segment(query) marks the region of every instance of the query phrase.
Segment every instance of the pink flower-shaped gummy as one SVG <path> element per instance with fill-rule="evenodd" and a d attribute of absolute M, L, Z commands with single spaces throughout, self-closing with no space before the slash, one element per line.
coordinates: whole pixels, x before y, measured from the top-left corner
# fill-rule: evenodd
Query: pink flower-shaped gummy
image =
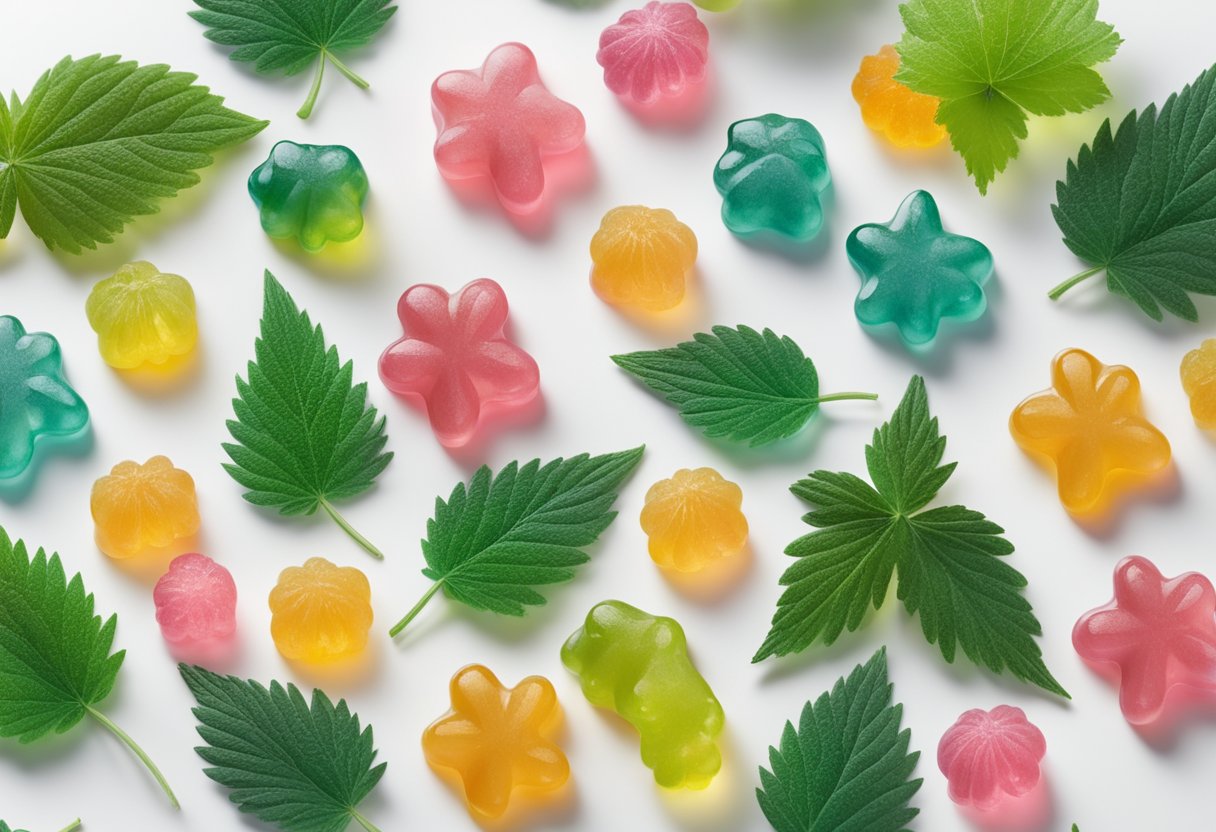
<path fill-rule="evenodd" d="M 601 35 L 596 60 L 604 69 L 605 85 L 617 95 L 643 105 L 650 105 L 663 98 L 672 99 L 682 96 L 688 88 L 704 81 L 708 59 L 709 31 L 699 19 L 695 8 L 688 3 L 651 1 L 642 8 L 625 12 L 617 23 L 606 28 Z"/>
<path fill-rule="evenodd" d="M 1148 559 L 1136 555 L 1121 560 L 1114 572 L 1114 600 L 1081 616 L 1073 629 L 1073 644 L 1080 657 L 1094 664 L 1118 666 L 1121 709 L 1129 724 L 1148 725 L 1162 716 L 1167 696 L 1174 687 L 1186 686 L 1216 693 L 1216 592 L 1208 578 L 1192 571 L 1167 580 Z"/>
<path fill-rule="evenodd" d="M 1027 720 L 1025 713 L 1018 707 L 1000 705 L 990 711 L 979 709 L 968 710 L 943 734 L 938 747 L 938 766 L 948 781 L 948 794 L 955 803 L 984 811 L 994 808 L 1006 795 L 1015 798 L 1025 795 L 1036 786 L 1040 778 L 1040 763 L 1046 752 L 1045 738 L 1039 729 Z"/>
<path fill-rule="evenodd" d="M 585 129 L 584 117 L 577 108 L 553 95 L 540 80 L 536 59 L 528 47 L 518 43 L 506 43 L 493 50 L 480 69 L 450 71 L 438 76 L 432 87 L 432 103 L 438 134 L 433 153 L 440 171 L 448 179 L 490 178 L 502 206 L 513 213 L 528 214 L 540 206 L 545 192 L 545 157 L 571 152 L 582 145 Z"/>
<path fill-rule="evenodd" d="M 461 447 L 473 437 L 487 403 L 510 409 L 527 403 L 539 390 L 539 370 L 533 358 L 503 334 L 508 314 L 508 301 L 502 289 L 495 281 L 485 278 L 473 281 L 452 295 L 436 285 L 420 284 L 407 289 L 398 302 L 398 314 L 405 334 L 382 353 L 378 368 L 385 385 L 394 393 L 423 399 L 435 435 L 445 447 Z"/>
<path fill-rule="evenodd" d="M 176 646 L 194 648 L 222 642 L 232 637 L 236 627 L 235 613 L 237 592 L 231 573 L 223 566 L 203 554 L 187 553 L 173 559 L 167 572 L 156 583 L 153 593 L 157 620 L 166 641 Z"/>

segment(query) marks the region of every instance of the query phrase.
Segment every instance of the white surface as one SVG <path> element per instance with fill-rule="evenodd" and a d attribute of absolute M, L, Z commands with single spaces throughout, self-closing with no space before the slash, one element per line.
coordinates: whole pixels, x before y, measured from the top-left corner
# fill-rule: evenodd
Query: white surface
<path fill-rule="evenodd" d="M 85 457 L 45 457 L 34 491 L 20 503 L 0 502 L 0 522 L 16 536 L 61 552 L 70 570 L 81 570 L 102 611 L 120 613 L 117 644 L 129 653 L 107 713 L 141 742 L 177 789 L 184 811 L 173 813 L 149 776 L 115 740 L 92 723 L 30 748 L 0 741 L 0 817 L 39 832 L 82 816 L 89 831 L 256 829 L 201 772 L 189 699 L 153 620 L 151 577 L 129 574 L 95 550 L 87 507 L 91 482 L 121 460 L 166 453 L 197 480 L 204 526 L 201 549 L 225 563 L 238 579 L 242 652 L 229 670 L 265 681 L 318 682 L 287 667 L 272 647 L 266 598 L 279 570 L 317 553 L 364 570 L 372 581 L 376 616 L 371 665 L 362 679 L 321 680 L 372 725 L 388 772 L 363 812 L 385 831 L 474 829 L 461 803 L 427 767 L 418 746 L 422 728 L 447 708 L 447 679 L 465 662 L 485 662 L 509 683 L 534 672 L 553 679 L 563 704 L 575 787 L 569 806 L 533 822 L 532 829 L 755 830 L 767 829 L 752 794 L 757 766 L 789 717 L 882 644 L 888 645 L 892 678 L 920 759 L 917 830 L 966 830 L 935 765 L 936 741 L 962 710 L 1008 702 L 1022 706 L 1046 734 L 1054 830 L 1196 829 L 1212 822 L 1216 737 L 1211 720 L 1192 718 L 1170 743 L 1148 745 L 1121 718 L 1113 689 L 1082 666 L 1069 641 L 1078 614 L 1109 599 L 1112 566 L 1129 552 L 1150 556 L 1167 575 L 1194 568 L 1212 573 L 1213 443 L 1193 426 L 1177 376 L 1178 361 L 1216 322 L 1216 301 L 1200 301 L 1202 325 L 1154 324 L 1096 283 L 1052 305 L 1045 290 L 1081 267 L 1060 241 L 1048 207 L 1065 161 L 1107 116 L 1163 99 L 1208 66 L 1216 7 L 1201 3 L 1104 0 L 1101 13 L 1128 40 L 1104 71 L 1115 99 L 1091 114 L 1034 123 L 1020 158 L 981 199 L 950 152 L 900 157 L 865 130 L 848 89 L 859 58 L 902 32 L 895 2 L 828 0 L 802 23 L 782 23 L 760 7 L 708 20 L 717 95 L 701 126 L 677 134 L 641 127 L 602 86 L 594 56 L 598 34 L 629 2 L 578 12 L 537 0 L 408 1 L 375 45 L 350 63 L 374 85 L 367 95 L 330 73 L 314 117 L 304 124 L 293 115 L 311 80 L 258 78 L 204 39 L 184 0 L 8 3 L 0 80 L 23 94 L 62 55 L 104 52 L 196 72 L 240 110 L 273 120 L 268 130 L 203 173 L 205 181 L 92 257 L 51 256 L 20 224 L 0 250 L 0 310 L 61 339 L 70 378 L 92 408 L 96 444 Z M 895 404 L 912 372 L 922 372 L 959 469 L 939 499 L 981 509 L 1006 527 L 1043 628 L 1046 662 L 1076 698 L 1068 705 L 1007 678 L 943 662 L 892 596 L 862 632 L 788 660 L 749 665 L 776 603 L 785 544 L 806 530 L 788 485 L 814 467 L 863 472 L 863 444 Z M 279 520 L 246 504 L 220 465 L 234 377 L 251 357 L 265 266 L 273 270 L 368 382 L 397 456 L 373 490 L 342 509 L 389 557 L 383 565 L 368 558 L 329 521 Z M 384 633 L 426 588 L 418 542 L 434 501 L 479 464 L 630 447 L 646 441 L 646 459 L 618 502 L 621 513 L 574 582 L 547 590 L 552 603 L 519 622 L 473 614 L 438 598 L 396 645 Z M 429 84 L 442 70 L 477 66 L 493 46 L 515 38 L 531 45 L 552 91 L 583 109 L 598 180 L 587 192 L 562 199 L 548 236 L 524 237 L 496 212 L 465 207 L 437 175 L 430 152 Z M 541 366 L 545 409 L 538 423 L 501 432 L 475 453 L 451 457 L 435 443 L 423 416 L 391 396 L 375 377 L 376 356 L 400 332 L 393 305 L 404 287 L 425 280 L 455 288 L 478 276 L 493 276 L 508 290 L 515 330 Z M 1091 535 L 1065 517 L 1050 479 L 1020 454 L 1005 429 L 1009 410 L 1025 395 L 1046 386 L 1051 355 L 1072 344 L 1140 372 L 1148 413 L 1173 442 L 1180 478 L 1176 495 L 1131 504 L 1107 534 Z M 587 704 L 557 650 L 595 601 L 616 597 L 683 622 L 698 665 L 726 707 L 725 770 L 707 793 L 663 794 L 640 763 L 636 738 Z M 667 345 L 711 324 L 742 322 L 792 335 L 819 364 L 824 390 L 875 390 L 881 402 L 830 404 L 808 436 L 775 454 L 745 455 L 707 443 L 610 364 L 609 353 Z M 859 222 L 888 219 L 907 191 L 931 189 L 949 228 L 988 243 L 998 263 L 989 314 L 920 359 L 860 331 L 850 310 L 858 282 L 844 255 L 843 238 Z M 721 225 L 711 174 L 730 121 L 769 111 L 807 117 L 824 134 L 837 194 L 820 254 L 802 263 L 740 244 Z M 196 376 L 176 392 L 141 392 L 103 365 L 83 311 L 89 287 L 124 262 L 139 257 L 188 277 L 198 296 L 203 354 Z M 305 256 L 266 239 L 245 191 L 244 178 L 278 139 L 347 144 L 361 156 L 372 182 L 368 230 L 353 263 Z M 681 466 L 714 465 L 743 486 L 754 560 L 735 590 L 711 603 L 673 589 L 649 561 L 637 519 L 647 485 Z M 587 244 L 605 210 L 622 202 L 670 207 L 700 238 L 698 300 L 688 318 L 654 330 L 631 325 L 589 291 Z"/>

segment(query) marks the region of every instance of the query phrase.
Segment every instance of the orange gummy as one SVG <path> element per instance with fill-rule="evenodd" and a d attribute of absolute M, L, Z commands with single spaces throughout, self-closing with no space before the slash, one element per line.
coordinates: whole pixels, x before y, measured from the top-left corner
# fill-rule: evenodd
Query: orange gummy
<path fill-rule="evenodd" d="M 110 558 L 125 559 L 194 535 L 199 530 L 200 522 L 194 481 L 186 471 L 175 468 L 168 457 L 157 455 L 140 464 L 130 460 L 114 465 L 109 475 L 101 477 L 93 484 L 90 505 L 95 527 L 95 539 L 100 550 Z"/>
<path fill-rule="evenodd" d="M 649 312 L 661 312 L 677 306 L 685 296 L 687 276 L 694 266 L 697 254 L 697 240 L 691 229 L 677 219 L 671 211 L 632 205 L 617 207 L 607 212 L 590 245 L 593 267 L 591 279 L 593 288 L 604 301 L 614 306 Z"/>
<path fill-rule="evenodd" d="M 947 135 L 945 128 L 935 122 L 939 98 L 915 92 L 893 78 L 900 66 L 900 57 L 892 45 L 883 45 L 877 54 L 864 56 L 852 84 L 852 95 L 860 106 L 863 120 L 869 128 L 884 135 L 893 144 L 900 147 L 930 147 L 942 141 Z"/>
<path fill-rule="evenodd" d="M 365 649 L 373 619 L 369 582 L 361 571 L 353 567 L 339 567 L 324 558 L 312 557 L 303 566 L 284 569 L 269 597 L 269 605 L 272 612 L 271 631 L 276 648 L 286 659 L 313 664 L 323 663 L 357 655 Z"/>
<path fill-rule="evenodd" d="M 742 492 L 738 485 L 725 479 L 715 469 L 703 467 L 694 470 L 680 469 L 671 478 L 657 482 L 648 490 L 640 519 L 641 525 L 649 538 L 649 551 L 653 560 L 662 567 L 688 572 L 700 570 L 717 559 L 734 555 L 742 550 L 748 538 L 748 523 L 741 510 Z"/>
<path fill-rule="evenodd" d="M 1184 390 L 1188 396 L 1193 417 L 1197 425 L 1204 429 L 1216 429 L 1216 339 L 1207 339 L 1198 348 L 1187 353 L 1183 359 L 1180 369 L 1181 380 Z"/>

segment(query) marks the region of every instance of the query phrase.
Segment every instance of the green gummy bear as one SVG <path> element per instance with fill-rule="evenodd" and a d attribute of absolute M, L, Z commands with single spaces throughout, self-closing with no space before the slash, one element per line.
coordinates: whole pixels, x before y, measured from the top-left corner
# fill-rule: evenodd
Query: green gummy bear
<path fill-rule="evenodd" d="M 769 232 L 800 242 L 811 240 L 823 226 L 822 193 L 832 184 L 823 141 L 817 129 L 807 121 L 771 113 L 759 117 L 738 121 L 729 127 L 727 148 L 714 169 L 714 184 L 723 197 L 722 219 L 730 231 L 744 237 L 763 232 Z"/>
<path fill-rule="evenodd" d="M 262 228 L 273 238 L 296 238 L 304 249 L 315 254 L 328 242 L 347 242 L 360 235 L 364 224 L 362 210 L 369 188 L 367 175 L 357 156 L 348 148 L 338 145 L 312 145 L 281 141 L 273 147 L 266 161 L 251 173 L 248 182 L 249 194 L 259 209 Z"/>
<path fill-rule="evenodd" d="M 721 755 L 715 739 L 723 730 L 725 715 L 715 695 L 689 659 L 684 631 L 673 618 L 653 616 L 620 601 L 604 601 L 590 609 L 583 626 L 564 643 L 561 653 L 563 665 L 579 676 L 583 693 L 592 704 L 615 711 L 639 731 L 643 763 L 653 770 L 657 784 L 668 788 L 705 788 L 721 768 Z"/>
<path fill-rule="evenodd" d="M 929 193 L 918 189 L 904 199 L 891 222 L 865 224 L 855 228 L 846 241 L 847 255 L 863 281 L 854 305 L 857 319 L 867 326 L 894 324 L 906 346 L 927 348 L 936 337 L 942 318 L 949 317 L 967 321 L 980 317 L 987 307 L 983 286 L 993 272 L 993 258 L 988 248 L 973 238 L 944 232 L 936 203 Z"/>
<path fill-rule="evenodd" d="M 89 425 L 88 407 L 63 376 L 60 346 L 52 335 L 40 332 L 27 334 L 21 322 L 13 316 L 0 316 L 0 480 L 10 479 L 24 473 L 33 459 L 36 441 L 41 437 L 69 437 L 82 433 Z"/>

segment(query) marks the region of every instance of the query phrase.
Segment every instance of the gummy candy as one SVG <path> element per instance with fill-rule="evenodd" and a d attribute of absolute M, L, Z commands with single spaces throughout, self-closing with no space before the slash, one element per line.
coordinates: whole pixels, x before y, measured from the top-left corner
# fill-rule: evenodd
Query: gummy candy
<path fill-rule="evenodd" d="M 605 85 L 617 95 L 641 105 L 650 105 L 662 98 L 672 99 L 681 97 L 689 87 L 705 81 L 708 58 L 709 31 L 700 20 L 694 7 L 684 2 L 661 2 L 653 0 L 642 8 L 625 12 L 616 23 L 606 28 L 601 35 L 596 60 L 604 69 Z"/>
<path fill-rule="evenodd" d="M 193 536 L 199 530 L 200 522 L 194 481 L 186 471 L 176 468 L 168 457 L 157 454 L 142 464 L 129 460 L 121 462 L 94 483 L 91 495 L 91 511 L 95 526 L 95 538 L 99 549 L 110 558 L 123 559 L 168 546 L 179 540 Z"/>
<path fill-rule="evenodd" d="M 742 492 L 736 484 L 726 480 L 713 468 L 704 467 L 693 470 L 681 469 L 670 478 L 654 483 L 645 495 L 645 504 L 641 514 L 641 525 L 649 538 L 649 551 L 653 560 L 661 566 L 682 571 L 700 570 L 717 559 L 734 555 L 742 550 L 748 538 L 748 523 L 741 510 Z"/>
<path fill-rule="evenodd" d="M 643 762 L 654 771 L 656 783 L 667 788 L 705 788 L 721 768 L 721 754 L 715 740 L 724 727 L 725 715 L 711 689 L 690 660 L 683 628 L 672 618 L 653 616 L 620 601 L 603 601 L 590 610 L 583 626 L 566 641 L 561 652 L 562 663 L 579 677 L 582 691 L 591 704 L 613 710 L 639 730 Z"/>
<path fill-rule="evenodd" d="M 272 149 L 266 161 L 253 171 L 248 180 L 248 192 L 259 209 L 261 225 L 269 236 L 276 239 L 293 238 L 308 252 L 318 252 L 329 242 L 347 242 L 359 236 L 364 224 L 362 210 L 369 188 L 367 175 L 358 157 L 346 146 L 299 144 L 289 141 L 279 141 Z"/>
<path fill-rule="evenodd" d="M 453 676 L 450 685 L 451 710 L 425 730 L 422 739 L 424 753 L 430 766 L 455 770 L 463 784 L 467 805 L 473 813 L 490 818 L 500 818 L 507 810 L 514 790 L 521 787 L 535 794 L 555 791 L 567 782 L 571 770 L 564 752 L 552 739 L 561 721 L 561 711 L 553 685 L 543 677 L 530 675 L 513 688 L 506 688 L 488 668 L 475 664 L 464 667 Z"/>
<path fill-rule="evenodd" d="M 88 407 L 64 377 L 58 341 L 51 334 L 40 332 L 27 334 L 21 322 L 13 316 L 0 316 L 0 480 L 13 478 L 25 472 L 33 458 L 36 441 L 41 437 L 67 437 L 82 434 L 89 425 Z"/>
<path fill-rule="evenodd" d="M 956 803 L 983 811 L 996 807 L 1005 795 L 1016 798 L 1024 796 L 1036 786 L 1040 779 L 1040 763 L 1046 752 L 1046 743 L 1042 732 L 1028 720 L 1022 709 L 1001 704 L 989 711 L 974 709 L 966 711 L 943 735 L 938 746 L 938 767 L 947 778 L 949 796 Z"/>
<path fill-rule="evenodd" d="M 539 370 L 532 357 L 504 335 L 509 306 L 503 289 L 490 278 L 473 281 L 451 296 L 441 287 L 422 283 L 407 289 L 398 302 L 398 314 L 405 336 L 391 344 L 379 358 L 379 372 L 386 386 L 395 393 L 424 400 L 433 431 L 443 446 L 460 448 L 473 437 L 485 406 L 492 403 L 501 408 L 519 407 L 533 398 L 539 389 Z"/>
<path fill-rule="evenodd" d="M 1196 424 L 1203 429 L 1216 429 L 1216 339 L 1206 339 L 1200 347 L 1187 353 L 1183 359 L 1180 369 L 1180 373 L 1183 387 L 1190 400 L 1191 411 Z"/>
<path fill-rule="evenodd" d="M 934 121 L 940 101 L 935 97 L 915 92 L 893 78 L 900 66 L 900 57 L 892 45 L 883 45 L 877 54 L 864 56 L 861 61 L 859 70 L 852 83 L 852 95 L 860 106 L 863 121 L 872 130 L 881 133 L 895 146 L 928 148 L 939 143 L 948 135 L 945 128 Z"/>
<path fill-rule="evenodd" d="M 894 323 L 903 341 L 910 346 L 928 345 L 936 337 L 943 316 L 972 321 L 982 315 L 987 305 L 983 287 L 993 270 L 993 257 L 985 245 L 971 238 L 944 232 L 936 203 L 929 193 L 918 189 L 904 199 L 890 223 L 867 223 L 854 229 L 845 243 L 849 259 L 863 281 L 854 306 L 859 322 L 871 326 Z"/>
<path fill-rule="evenodd" d="M 692 231 L 667 210 L 634 205 L 617 207 L 607 212 L 591 242 L 590 249 L 593 262 L 591 284 L 599 296 L 612 305 L 652 312 L 663 311 L 677 306 L 684 299 L 686 278 L 696 262 L 697 240 Z"/>
<path fill-rule="evenodd" d="M 235 634 L 237 590 L 231 574 L 226 568 L 203 554 L 187 553 L 176 558 L 170 563 L 168 571 L 157 581 L 153 593 L 156 615 L 164 639 L 171 644 L 184 647 L 199 647 L 227 640 Z"/>
<path fill-rule="evenodd" d="M 727 228 L 737 235 L 746 236 L 762 232 L 770 232 L 798 241 L 807 241 L 814 237 L 823 225 L 822 194 L 831 183 L 822 136 L 809 122 L 775 113 L 736 122 L 729 127 L 727 148 L 715 167 L 714 184 L 723 197 L 722 217 Z"/>
<path fill-rule="evenodd" d="M 112 276 L 96 283 L 86 301 L 86 312 L 90 325 L 98 335 L 99 350 L 106 364 L 117 369 L 134 369 L 147 364 L 161 365 L 172 358 L 190 353 L 196 345 L 198 334 L 194 293 L 189 283 L 181 276 L 161 272 L 150 262 L 140 261 L 121 266 Z"/>
<path fill-rule="evenodd" d="M 708 11 L 719 12 L 728 10 L 737 6 L 740 0 L 694 0 L 697 6 Z"/>
<path fill-rule="evenodd" d="M 269 605 L 272 612 L 271 634 L 279 653 L 289 660 L 315 664 L 356 656 L 365 649 L 373 620 L 369 582 L 361 571 L 353 567 L 339 567 L 322 557 L 311 557 L 302 566 L 283 569 L 269 597 Z"/>
<path fill-rule="evenodd" d="M 1122 559 L 1114 571 L 1114 597 L 1108 604 L 1083 614 L 1073 629 L 1073 644 L 1079 655 L 1088 662 L 1118 668 L 1120 706 L 1127 721 L 1135 726 L 1156 722 L 1165 712 L 1166 699 L 1174 688 L 1185 686 L 1216 694 L 1216 592 L 1208 578 L 1192 571 L 1167 580 L 1147 558 L 1133 556 Z"/>
<path fill-rule="evenodd" d="M 545 192 L 545 159 L 572 151 L 582 146 L 585 129 L 584 117 L 576 107 L 553 96 L 541 81 L 532 50 L 520 43 L 505 43 L 492 51 L 480 69 L 450 71 L 438 76 L 432 87 L 432 100 L 438 135 L 433 152 L 441 174 L 451 180 L 489 177 L 504 208 L 516 214 L 530 213 L 541 205 Z"/>
<path fill-rule="evenodd" d="M 1020 448 L 1055 468 L 1060 501 L 1069 512 L 1080 515 L 1104 513 L 1135 478 L 1143 478 L 1167 468 L 1171 455 L 1169 441 L 1142 416 L 1139 379 L 1131 369 L 1120 365 L 1106 366 L 1084 350 L 1070 349 L 1058 354 L 1052 363 L 1052 388 L 1029 397 L 1015 408 L 1010 419 L 1010 431 Z"/>

